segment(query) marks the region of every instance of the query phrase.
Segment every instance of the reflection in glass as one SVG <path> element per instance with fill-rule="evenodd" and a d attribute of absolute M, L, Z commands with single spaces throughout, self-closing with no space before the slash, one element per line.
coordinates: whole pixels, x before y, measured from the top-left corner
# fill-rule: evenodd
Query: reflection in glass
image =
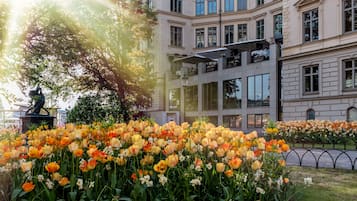
<path fill-rule="evenodd" d="M 198 89 L 197 85 L 193 86 L 188 86 L 184 88 L 184 107 L 185 111 L 197 111 L 198 107 Z"/>
<path fill-rule="evenodd" d="M 242 126 L 242 119 L 241 115 L 231 115 L 227 116 L 223 116 L 223 126 L 229 128 L 227 127 L 232 128 L 241 128 Z"/>
<path fill-rule="evenodd" d="M 270 92 L 270 76 L 269 74 L 265 74 L 263 75 L 249 76 L 248 79 L 248 107 L 267 106 L 269 106 Z"/>
<path fill-rule="evenodd" d="M 180 88 L 175 88 L 177 89 L 173 89 L 169 90 L 169 110 L 174 110 L 179 111 L 180 109 Z"/>
<path fill-rule="evenodd" d="M 207 111 L 208 110 L 217 110 L 218 106 L 218 84 L 217 82 L 213 82 L 211 83 L 203 84 L 203 89 L 202 87 L 203 93 L 202 95 L 203 99 L 203 110 Z"/>
<path fill-rule="evenodd" d="M 241 80 L 240 78 L 238 79 L 227 80 L 223 82 L 223 108 L 226 109 L 230 109 L 241 108 L 242 90 L 241 92 L 242 87 L 241 84 Z"/>

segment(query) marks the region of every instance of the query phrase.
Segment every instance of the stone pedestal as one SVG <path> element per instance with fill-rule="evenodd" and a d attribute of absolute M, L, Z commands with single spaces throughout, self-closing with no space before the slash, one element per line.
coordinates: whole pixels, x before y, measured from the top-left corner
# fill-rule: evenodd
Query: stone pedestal
<path fill-rule="evenodd" d="M 54 124 L 54 118 L 56 117 L 44 115 L 25 115 L 27 116 L 20 117 L 22 124 L 22 130 L 21 128 L 22 133 L 24 133 L 29 130 L 29 129 L 34 127 L 38 127 L 42 125 L 47 125 L 49 129 L 53 128 Z"/>

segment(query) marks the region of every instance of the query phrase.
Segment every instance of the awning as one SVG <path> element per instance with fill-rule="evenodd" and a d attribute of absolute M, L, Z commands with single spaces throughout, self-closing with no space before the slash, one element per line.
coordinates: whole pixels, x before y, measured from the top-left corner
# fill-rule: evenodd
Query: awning
<path fill-rule="evenodd" d="M 188 56 L 180 58 L 174 59 L 173 62 L 177 62 L 188 63 L 195 64 L 209 62 L 216 61 L 216 60 L 206 57 L 199 55 L 190 55 L 192 56 Z"/>
<path fill-rule="evenodd" d="M 255 40 L 251 40 L 239 42 L 229 44 L 225 45 L 226 48 L 231 49 L 236 49 L 242 51 L 240 52 L 255 50 L 258 48 L 260 48 L 269 47 L 269 43 L 264 39 L 259 39 Z"/>

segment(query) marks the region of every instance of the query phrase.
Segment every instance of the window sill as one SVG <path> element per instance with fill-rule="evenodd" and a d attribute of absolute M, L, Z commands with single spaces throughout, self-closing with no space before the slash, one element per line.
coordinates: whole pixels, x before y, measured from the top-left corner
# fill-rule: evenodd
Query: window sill
<path fill-rule="evenodd" d="M 345 88 L 341 91 L 343 92 L 347 92 L 345 93 L 352 92 L 357 92 L 357 88 Z"/>
<path fill-rule="evenodd" d="M 178 46 L 170 45 L 167 47 L 171 48 L 184 49 L 186 48 L 182 46 Z"/>
<path fill-rule="evenodd" d="M 306 96 L 320 95 L 319 94 L 319 92 L 305 92 L 301 95 Z"/>

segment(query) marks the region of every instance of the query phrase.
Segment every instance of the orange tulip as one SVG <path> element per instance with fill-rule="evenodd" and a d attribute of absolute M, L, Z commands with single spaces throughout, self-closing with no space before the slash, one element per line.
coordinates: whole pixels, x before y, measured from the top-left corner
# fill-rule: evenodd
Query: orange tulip
<path fill-rule="evenodd" d="M 232 169 L 228 169 L 230 170 L 225 171 L 225 175 L 228 177 L 232 177 L 234 174 L 233 170 Z"/>
<path fill-rule="evenodd" d="M 65 186 L 65 185 L 69 184 L 69 179 L 66 177 L 61 178 L 58 182 L 61 186 Z"/>
<path fill-rule="evenodd" d="M 79 157 L 81 157 L 83 154 L 83 150 L 81 149 L 77 149 L 73 152 L 74 156 Z"/>
<path fill-rule="evenodd" d="M 231 159 L 228 163 L 229 166 L 233 169 L 237 169 L 241 166 L 242 160 L 240 158 L 234 157 L 236 158 Z"/>
<path fill-rule="evenodd" d="M 216 167 L 217 172 L 221 172 L 219 173 L 224 172 L 225 168 L 225 164 L 223 163 L 218 163 L 217 162 Z"/>
<path fill-rule="evenodd" d="M 48 164 L 45 166 L 46 171 L 50 173 L 52 173 L 57 172 L 60 168 L 60 167 L 56 162 L 52 162 Z"/>
<path fill-rule="evenodd" d="M 28 192 L 30 192 L 34 190 L 35 186 L 33 183 L 34 182 L 25 182 L 22 186 L 23 191 Z"/>

